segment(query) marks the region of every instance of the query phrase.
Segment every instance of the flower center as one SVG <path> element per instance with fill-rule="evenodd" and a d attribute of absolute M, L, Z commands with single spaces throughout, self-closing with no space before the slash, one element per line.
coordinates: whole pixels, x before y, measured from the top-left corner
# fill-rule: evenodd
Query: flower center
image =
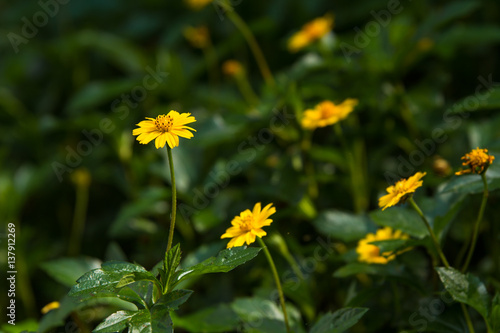
<path fill-rule="evenodd" d="M 158 130 L 162 132 L 169 132 L 173 124 L 173 120 L 171 116 L 161 115 L 159 115 L 155 120 L 155 124 Z"/>
<path fill-rule="evenodd" d="M 242 230 L 246 230 L 247 231 L 252 229 L 253 227 L 253 217 L 251 216 L 247 216 L 243 218 L 242 217 L 242 222 L 240 226 L 241 231 Z"/>

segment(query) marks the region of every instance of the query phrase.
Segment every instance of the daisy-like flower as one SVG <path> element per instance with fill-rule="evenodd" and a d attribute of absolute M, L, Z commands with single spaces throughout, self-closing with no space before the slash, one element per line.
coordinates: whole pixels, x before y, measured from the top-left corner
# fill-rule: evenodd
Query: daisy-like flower
<path fill-rule="evenodd" d="M 346 99 L 346 100 L 339 104 L 335 104 L 330 101 L 324 101 L 316 105 L 314 109 L 309 109 L 305 111 L 302 119 L 301 124 L 303 128 L 312 130 L 318 127 L 324 127 L 338 122 L 344 119 L 353 111 L 354 107 L 358 104 L 358 99 Z"/>
<path fill-rule="evenodd" d="M 179 145 L 179 136 L 185 138 L 189 139 L 193 137 L 193 134 L 189 131 L 196 131 L 196 130 L 185 125 L 197 121 L 190 113 L 179 113 L 176 111 L 172 110 L 166 115 L 160 115 L 155 118 L 145 118 L 148 119 L 136 124 L 140 127 L 133 130 L 133 135 L 138 135 L 137 140 L 142 144 L 146 144 L 155 139 L 155 145 L 157 149 L 164 147 L 166 142 L 171 149 Z"/>
<path fill-rule="evenodd" d="M 466 169 L 459 171 L 454 174 L 461 175 L 469 173 L 483 174 L 492 163 L 495 158 L 494 156 L 488 154 L 488 149 L 482 149 L 476 148 L 461 158 L 461 159 L 465 161 L 461 164 L 466 167 Z"/>
<path fill-rule="evenodd" d="M 288 44 L 288 48 L 290 52 L 296 52 L 322 37 L 331 31 L 333 24 L 334 20 L 332 14 L 326 14 L 324 17 L 317 18 L 310 22 L 304 25 L 301 30 L 294 34 L 289 40 Z"/>
<path fill-rule="evenodd" d="M 227 245 L 227 248 L 241 246 L 245 243 L 248 245 L 255 242 L 256 236 L 261 238 L 267 234 L 262 228 L 271 224 L 273 220 L 268 217 L 276 212 L 275 207 L 272 207 L 272 203 L 269 204 L 262 209 L 261 208 L 261 202 L 255 204 L 252 212 L 248 209 L 242 212 L 231 221 L 232 227 L 228 228 L 225 233 L 221 237 L 221 239 L 226 238 L 232 238 Z"/>
<path fill-rule="evenodd" d="M 188 27 L 184 29 L 183 34 L 184 36 L 189 42 L 193 47 L 202 49 L 206 48 L 209 44 L 209 32 L 207 27 L 205 26 L 200 26 L 198 27 Z"/>
<path fill-rule="evenodd" d="M 358 243 L 356 250 L 358 254 L 358 259 L 360 262 L 364 262 L 372 264 L 386 264 L 390 261 L 395 259 L 396 255 L 401 254 L 404 250 L 396 253 L 392 252 L 388 252 L 380 253 L 380 248 L 377 246 L 371 243 L 376 241 L 380 241 L 398 239 L 409 239 L 409 236 L 403 233 L 399 230 L 393 230 L 389 227 L 385 227 L 378 230 L 375 234 L 371 233 L 367 234 L 365 238 L 361 239 Z"/>
<path fill-rule="evenodd" d="M 379 199 L 379 207 L 382 207 L 382 210 L 385 210 L 386 208 L 394 206 L 400 203 L 404 203 L 416 190 L 418 188 L 423 185 L 423 181 L 420 179 L 427 174 L 426 173 L 418 172 L 412 176 L 407 179 L 402 179 L 398 181 L 395 185 L 391 186 L 386 189 L 388 194 L 380 198 Z"/>
<path fill-rule="evenodd" d="M 191 9 L 196 10 L 200 10 L 206 6 L 206 5 L 210 4 L 213 0 L 185 0 L 186 3 Z"/>

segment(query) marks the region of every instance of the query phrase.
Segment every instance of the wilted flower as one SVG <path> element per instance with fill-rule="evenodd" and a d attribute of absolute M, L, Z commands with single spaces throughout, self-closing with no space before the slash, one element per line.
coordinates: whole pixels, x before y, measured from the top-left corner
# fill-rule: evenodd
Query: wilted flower
<path fill-rule="evenodd" d="M 273 220 L 268 217 L 276 212 L 275 207 L 272 207 L 272 203 L 269 204 L 261 210 L 261 204 L 260 202 L 254 205 L 253 212 L 248 209 L 242 212 L 231 221 L 232 227 L 228 228 L 225 233 L 221 237 L 221 239 L 226 238 L 232 238 L 227 245 L 227 248 L 241 246 L 245 243 L 249 245 L 254 242 L 257 237 L 261 238 L 267 234 L 262 228 L 271 224 Z"/>
<path fill-rule="evenodd" d="M 301 123 L 303 128 L 308 129 L 314 129 L 318 127 L 324 127 L 335 123 L 344 119 L 352 112 L 354 108 L 358 103 L 358 99 L 347 99 L 341 103 L 337 105 L 330 101 L 324 101 L 316 105 L 314 109 L 309 109 L 305 111 Z"/>
<path fill-rule="evenodd" d="M 473 173 L 480 174 L 484 173 L 487 169 L 492 163 L 495 158 L 494 156 L 488 154 L 488 149 L 481 149 L 477 148 L 461 158 L 461 159 L 465 161 L 461 164 L 468 168 L 454 173 L 457 175 L 461 175 L 469 173 Z"/>
<path fill-rule="evenodd" d="M 403 179 L 399 180 L 396 184 L 387 188 L 386 191 L 389 193 L 379 199 L 379 206 L 384 210 L 389 207 L 394 206 L 400 203 L 404 203 L 408 197 L 412 195 L 424 182 L 420 179 L 427 174 L 426 173 L 418 172 L 412 176 L 407 179 Z"/>
<path fill-rule="evenodd" d="M 372 264 L 386 264 L 390 261 L 395 259 L 396 255 L 405 251 L 401 251 L 396 253 L 392 252 L 388 252 L 380 253 L 380 247 L 370 243 L 377 241 L 381 241 L 399 239 L 409 239 L 409 236 L 403 233 L 399 230 L 393 230 L 389 227 L 385 227 L 378 230 L 375 234 L 371 233 L 367 234 L 365 238 L 361 239 L 358 243 L 356 250 L 358 254 L 358 259 L 360 262 L 364 262 Z"/>
<path fill-rule="evenodd" d="M 157 149 L 164 147 L 166 142 L 171 149 L 179 145 L 179 136 L 185 138 L 190 139 L 194 135 L 189 131 L 195 131 L 197 130 L 184 125 L 197 121 L 190 113 L 184 113 L 180 114 L 176 111 L 172 110 L 166 115 L 160 115 L 155 118 L 145 118 L 148 119 L 137 124 L 140 128 L 133 129 L 133 135 L 138 135 L 137 140 L 142 144 L 146 144 L 155 139 L 155 145 Z"/>

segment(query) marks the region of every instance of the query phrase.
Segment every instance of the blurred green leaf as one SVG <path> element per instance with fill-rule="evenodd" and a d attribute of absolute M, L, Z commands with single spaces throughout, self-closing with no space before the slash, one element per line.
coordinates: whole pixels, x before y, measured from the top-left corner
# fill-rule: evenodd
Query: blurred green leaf
<path fill-rule="evenodd" d="M 367 308 L 342 308 L 332 313 L 330 312 L 322 316 L 318 321 L 309 331 L 309 333 L 340 333 L 344 332 L 356 324 L 363 316 L 369 309 Z"/>
<path fill-rule="evenodd" d="M 455 1 L 451 3 L 444 5 L 441 9 L 434 12 L 427 16 L 426 20 L 421 25 L 418 30 L 419 35 L 427 35 L 431 33 L 435 29 L 455 19 L 468 14 L 480 6 L 476 1 L 470 0 L 465 1 Z"/>
<path fill-rule="evenodd" d="M 376 241 L 369 243 L 375 245 L 380 248 L 380 253 L 392 252 L 396 252 L 398 251 L 406 248 L 413 245 L 414 240 L 400 239 L 392 239 L 390 240 Z"/>
<path fill-rule="evenodd" d="M 182 328 L 192 332 L 222 332 L 235 331 L 239 323 L 239 318 L 235 312 L 231 308 L 231 307 L 225 304 L 220 304 L 220 305 L 208 307 L 198 312 L 180 317 L 173 317 L 174 326 L 178 328 Z"/>
<path fill-rule="evenodd" d="M 493 299 L 490 316 L 490 320 L 492 328 L 495 331 L 500 331 L 500 294 L 498 291 Z"/>
<path fill-rule="evenodd" d="M 347 242 L 358 240 L 364 237 L 366 234 L 375 230 L 373 223 L 365 216 L 352 214 L 335 210 L 322 211 L 313 222 L 316 229 L 321 233 L 341 240 Z"/>
<path fill-rule="evenodd" d="M 400 230 L 409 235 L 420 239 L 429 234 L 420 216 L 416 212 L 400 207 L 390 207 L 384 211 L 380 210 L 376 210 L 369 214 L 370 218 L 378 225 L 386 227 L 390 227 L 395 230 Z"/>
<path fill-rule="evenodd" d="M 493 82 L 494 86 L 486 86 L 482 88 L 481 95 L 477 94 L 468 96 L 459 101 L 455 103 L 450 114 L 457 113 L 470 112 L 486 110 L 495 109 L 500 109 L 500 88 L 497 82 Z"/>
<path fill-rule="evenodd" d="M 446 289 L 454 299 L 462 303 L 469 305 L 478 311 L 484 318 L 488 318 L 491 303 L 490 302 L 491 297 L 489 295 L 484 284 L 479 279 L 479 278 L 469 273 L 466 276 L 454 268 L 436 267 L 436 269 L 442 282 Z"/>
<path fill-rule="evenodd" d="M 165 309 L 169 311 L 177 310 L 179 306 L 186 302 L 193 292 L 194 291 L 188 290 L 183 290 L 182 289 L 173 291 L 161 296 L 157 301 L 153 307 L 158 310 L 161 309 Z"/>
<path fill-rule="evenodd" d="M 80 258 L 61 258 L 42 263 L 40 266 L 45 272 L 55 280 L 64 285 L 69 287 L 73 286 L 78 279 L 80 277 L 89 271 L 97 268 L 101 266 L 101 262 L 99 259 L 87 257 L 82 257 Z"/>

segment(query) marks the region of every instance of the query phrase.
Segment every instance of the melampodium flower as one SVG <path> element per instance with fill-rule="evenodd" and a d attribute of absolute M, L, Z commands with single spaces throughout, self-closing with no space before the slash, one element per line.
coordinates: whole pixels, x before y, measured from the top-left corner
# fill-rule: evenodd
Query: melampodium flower
<path fill-rule="evenodd" d="M 427 174 L 426 173 L 418 172 L 412 176 L 407 179 L 402 179 L 398 181 L 395 185 L 391 186 L 386 189 L 388 194 L 380 198 L 379 199 L 379 206 L 384 210 L 389 207 L 394 206 L 400 203 L 404 203 L 408 197 L 410 197 L 424 182 L 420 179 Z"/>
<path fill-rule="evenodd" d="M 55 301 L 46 305 L 41 309 L 41 313 L 44 314 L 45 314 L 52 310 L 56 309 L 60 307 L 60 303 L 56 301 Z"/>
<path fill-rule="evenodd" d="M 207 5 L 213 1 L 214 0 L 185 0 L 185 1 L 190 8 L 194 10 L 199 10 L 203 8 Z"/>
<path fill-rule="evenodd" d="M 275 207 L 272 207 L 272 203 L 269 204 L 261 210 L 261 204 L 260 202 L 254 205 L 253 212 L 248 209 L 242 212 L 231 221 L 232 227 L 228 228 L 225 233 L 221 237 L 221 239 L 226 238 L 232 238 L 227 245 L 227 248 L 242 246 L 245 242 L 248 246 L 255 241 L 256 236 L 261 238 L 267 234 L 262 228 L 271 224 L 273 220 L 268 217 L 276 212 Z"/>
<path fill-rule="evenodd" d="M 371 233 L 367 234 L 365 238 L 361 239 L 358 243 L 356 250 L 358 254 L 358 260 L 362 262 L 378 264 L 386 264 L 390 261 L 395 259 L 395 256 L 405 251 L 400 251 L 396 253 L 392 252 L 385 252 L 381 254 L 379 247 L 371 243 L 376 241 L 380 241 L 396 239 L 409 239 L 409 236 L 403 233 L 399 230 L 393 231 L 390 227 L 387 227 L 377 230 L 376 234 Z"/>
<path fill-rule="evenodd" d="M 138 135 L 137 140 L 142 144 L 146 144 L 155 139 L 155 145 L 157 149 L 164 147 L 166 142 L 171 149 L 179 145 L 179 136 L 185 138 L 190 139 L 194 135 L 189 131 L 195 131 L 197 130 L 184 125 L 197 121 L 190 113 L 179 113 L 176 111 L 172 110 L 166 115 L 160 115 L 156 117 L 156 119 L 147 117 L 148 120 L 144 120 L 137 124 L 140 128 L 133 129 L 133 135 Z"/>
<path fill-rule="evenodd" d="M 335 123 L 344 119 L 352 112 L 354 108 L 358 103 L 358 99 L 347 99 L 341 103 L 337 105 L 330 101 L 324 101 L 316 105 L 314 109 L 309 109 L 305 111 L 301 123 L 303 128 L 308 129 L 314 129 L 318 127 L 324 127 Z"/>
<path fill-rule="evenodd" d="M 468 168 L 454 173 L 457 175 L 461 175 L 469 173 L 483 174 L 492 163 L 495 158 L 494 156 L 488 154 L 488 149 L 481 149 L 477 148 L 461 158 L 461 159 L 465 161 L 461 164 Z"/>
<path fill-rule="evenodd" d="M 206 48 L 209 44 L 209 32 L 207 27 L 205 26 L 200 26 L 198 27 L 188 27 L 184 29 L 183 34 L 184 36 L 189 42 L 193 47 L 202 49 Z"/>
<path fill-rule="evenodd" d="M 324 17 L 317 18 L 310 22 L 304 25 L 301 30 L 294 34 L 289 40 L 288 45 L 288 49 L 292 52 L 296 52 L 322 37 L 332 30 L 333 22 L 334 20 L 332 14 L 326 14 Z"/>
<path fill-rule="evenodd" d="M 244 71 L 243 67 L 240 62 L 239 62 L 235 60 L 228 60 L 224 62 L 222 66 L 222 70 L 224 74 L 229 76 L 234 77 L 241 75 Z"/>

